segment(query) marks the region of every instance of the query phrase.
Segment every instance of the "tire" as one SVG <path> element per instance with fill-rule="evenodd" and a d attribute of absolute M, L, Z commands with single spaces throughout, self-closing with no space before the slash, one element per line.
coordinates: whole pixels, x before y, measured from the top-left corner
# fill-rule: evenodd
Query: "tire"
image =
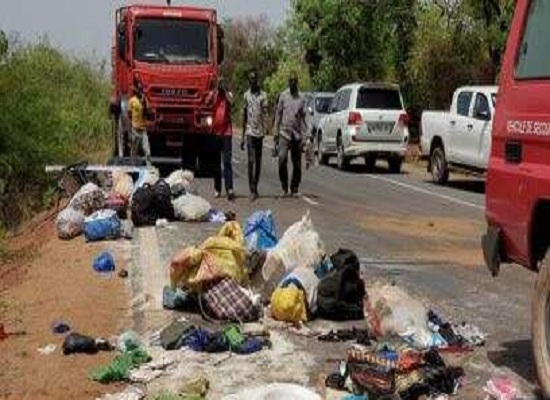
<path fill-rule="evenodd" d="M 533 353 L 534 357 L 537 376 L 545 398 L 550 398 L 550 248 L 546 254 L 538 274 L 533 297 L 532 310 Z"/>
<path fill-rule="evenodd" d="M 345 157 L 343 143 L 342 145 L 341 139 L 338 139 L 337 150 L 337 165 L 338 169 L 343 170 L 347 169 L 349 165 L 349 160 L 346 156 Z"/>
<path fill-rule="evenodd" d="M 393 174 L 400 174 L 402 169 L 403 159 L 401 158 L 394 158 L 388 160 L 389 172 Z"/>
<path fill-rule="evenodd" d="M 449 176 L 449 171 L 448 166 L 443 148 L 437 147 L 432 151 L 431 158 L 431 171 L 433 180 L 436 184 L 441 185 L 445 184 L 448 180 Z"/>
<path fill-rule="evenodd" d="M 367 172 L 370 173 L 374 172 L 375 167 L 376 163 L 376 158 L 372 156 L 367 155 L 366 157 L 365 155 L 365 163 Z"/>
<path fill-rule="evenodd" d="M 323 153 L 322 148 L 322 132 L 317 133 L 317 154 L 319 161 L 320 165 L 328 165 L 329 163 L 330 156 L 326 154 Z"/>

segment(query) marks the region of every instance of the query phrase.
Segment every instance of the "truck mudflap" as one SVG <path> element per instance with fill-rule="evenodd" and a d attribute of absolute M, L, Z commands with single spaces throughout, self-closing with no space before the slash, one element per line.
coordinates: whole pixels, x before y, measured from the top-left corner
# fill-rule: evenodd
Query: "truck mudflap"
<path fill-rule="evenodd" d="M 481 242 L 483 250 L 484 259 L 487 266 L 493 277 L 495 277 L 499 274 L 501 261 L 500 254 L 501 230 L 499 227 L 492 226 L 488 226 L 487 231 L 482 237 Z"/>

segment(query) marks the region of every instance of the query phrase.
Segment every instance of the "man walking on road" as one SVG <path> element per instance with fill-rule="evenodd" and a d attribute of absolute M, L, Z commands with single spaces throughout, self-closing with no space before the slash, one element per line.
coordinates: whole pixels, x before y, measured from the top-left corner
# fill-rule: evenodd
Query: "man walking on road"
<path fill-rule="evenodd" d="M 283 197 L 287 197 L 289 188 L 288 175 L 288 153 L 290 152 L 293 168 L 290 186 L 291 194 L 294 198 L 298 196 L 302 173 L 302 150 L 304 137 L 307 131 L 306 116 L 306 101 L 304 96 L 299 92 L 297 74 L 292 73 L 289 79 L 289 89 L 280 94 L 276 110 L 274 132 L 275 146 L 275 150 L 279 158 L 279 177 L 282 185 L 283 193 Z"/>
<path fill-rule="evenodd" d="M 131 121 L 131 132 L 130 149 L 132 162 L 141 149 L 142 150 L 146 159 L 147 165 L 151 165 L 151 154 L 148 136 L 146 128 L 146 123 L 144 115 L 145 111 L 145 100 L 142 86 L 139 83 L 135 83 L 133 91 L 133 95 L 130 99 L 128 104 L 129 106 L 129 117 Z"/>
<path fill-rule="evenodd" d="M 265 92 L 261 91 L 256 70 L 252 70 L 249 75 L 249 83 L 250 87 L 244 96 L 244 105 L 243 126 L 241 144 L 241 150 L 244 150 L 246 137 L 246 142 L 248 157 L 248 173 L 250 193 L 250 200 L 255 201 L 258 197 L 258 187 L 261 170 L 263 143 L 263 139 L 266 133 L 267 103 L 267 97 Z"/>

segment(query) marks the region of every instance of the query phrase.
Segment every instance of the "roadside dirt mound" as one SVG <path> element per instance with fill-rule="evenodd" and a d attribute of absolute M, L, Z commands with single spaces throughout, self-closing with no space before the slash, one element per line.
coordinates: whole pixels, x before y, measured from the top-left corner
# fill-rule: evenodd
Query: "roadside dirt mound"
<path fill-rule="evenodd" d="M 61 349 L 64 336 L 52 334 L 52 324 L 57 320 L 64 320 L 77 332 L 93 336 L 108 337 L 117 333 L 124 327 L 127 305 L 125 282 L 115 275 L 109 279 L 98 277 L 92 269 L 92 259 L 102 250 L 104 245 L 87 245 L 81 237 L 69 242 L 57 240 L 53 220 L 45 218 L 44 223 L 11 241 L 10 248 L 18 254 L 9 265 L 0 266 L 0 323 L 4 324 L 7 332 L 25 331 L 26 335 L 9 337 L 0 343 L 0 399 L 67 399 L 94 398 L 102 393 L 116 391 L 116 387 L 99 385 L 88 380 L 86 375 L 90 368 L 108 362 L 113 355 L 106 353 L 90 356 L 63 356 Z M 57 345 L 57 350 L 52 355 L 40 355 L 37 349 L 48 344 Z M 118 259 L 118 266 L 122 267 L 122 260 Z"/>

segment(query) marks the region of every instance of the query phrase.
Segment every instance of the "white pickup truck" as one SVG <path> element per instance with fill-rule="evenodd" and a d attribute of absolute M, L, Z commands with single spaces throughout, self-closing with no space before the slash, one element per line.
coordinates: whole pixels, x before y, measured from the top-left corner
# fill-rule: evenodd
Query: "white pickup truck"
<path fill-rule="evenodd" d="M 449 177 L 449 169 L 455 169 L 466 170 L 483 173 L 487 167 L 491 148 L 491 139 L 492 123 L 495 109 L 498 86 L 479 86 L 477 87 L 465 87 L 457 89 L 454 94 L 451 108 L 449 112 L 440 112 L 428 111 L 423 113 L 421 119 L 421 145 L 422 155 L 429 159 L 428 170 L 437 184 L 445 184 Z"/>

